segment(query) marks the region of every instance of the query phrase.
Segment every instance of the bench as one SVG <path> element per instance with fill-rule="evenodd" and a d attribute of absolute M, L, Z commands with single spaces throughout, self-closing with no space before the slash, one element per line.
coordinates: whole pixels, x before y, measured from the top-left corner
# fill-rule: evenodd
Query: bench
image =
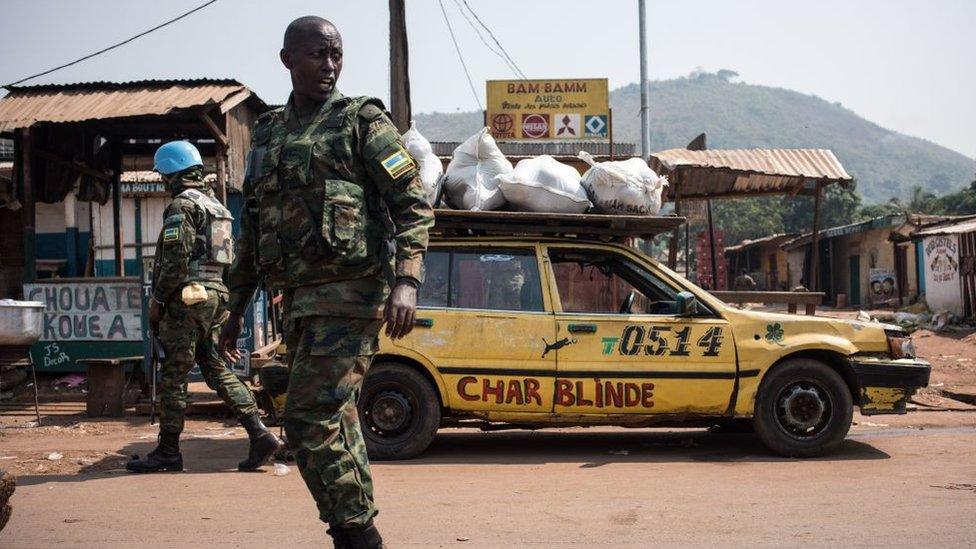
<path fill-rule="evenodd" d="M 86 411 L 88 417 L 123 417 L 125 406 L 125 393 L 127 386 L 125 380 L 125 370 L 127 365 L 132 364 L 136 370 L 142 367 L 143 356 L 130 356 L 111 358 L 88 358 L 78 359 L 77 362 L 87 366 L 87 378 L 88 392 L 86 398 Z"/>
<path fill-rule="evenodd" d="M 712 291 L 711 294 L 717 298 L 727 303 L 734 303 L 738 304 L 751 303 L 776 304 L 787 304 L 789 314 L 796 314 L 798 305 L 804 305 L 806 315 L 815 315 L 816 306 L 822 303 L 826 293 L 820 292 L 760 291 Z"/>

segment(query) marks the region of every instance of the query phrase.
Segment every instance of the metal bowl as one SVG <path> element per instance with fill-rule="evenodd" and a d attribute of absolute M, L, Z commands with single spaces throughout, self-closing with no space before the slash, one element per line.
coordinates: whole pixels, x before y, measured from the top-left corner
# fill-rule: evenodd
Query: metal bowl
<path fill-rule="evenodd" d="M 40 339 L 42 332 L 45 303 L 37 301 L 26 301 L 0 300 L 0 345 L 32 345 Z"/>

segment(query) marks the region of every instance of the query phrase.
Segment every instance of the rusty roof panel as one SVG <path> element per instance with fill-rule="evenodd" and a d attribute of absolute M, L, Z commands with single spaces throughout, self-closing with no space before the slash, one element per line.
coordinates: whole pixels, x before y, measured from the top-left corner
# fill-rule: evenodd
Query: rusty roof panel
<path fill-rule="evenodd" d="M 695 151 L 684 149 L 672 149 L 651 154 L 650 165 L 659 174 L 668 175 L 673 184 L 669 189 L 669 196 L 679 191 L 682 198 L 700 198 L 756 194 L 787 193 L 812 181 L 847 183 L 853 179 L 846 171 L 831 151 L 826 149 L 752 149 Z"/>
<path fill-rule="evenodd" d="M 61 85 L 47 85 L 23 87 L 9 87 L 9 94 L 0 100 L 0 132 L 29 127 L 40 122 L 60 123 L 148 115 L 164 115 L 178 110 L 218 104 L 239 92 L 248 90 L 245 86 L 233 80 L 149 80 L 145 81 L 122 83 L 98 82 Z"/>

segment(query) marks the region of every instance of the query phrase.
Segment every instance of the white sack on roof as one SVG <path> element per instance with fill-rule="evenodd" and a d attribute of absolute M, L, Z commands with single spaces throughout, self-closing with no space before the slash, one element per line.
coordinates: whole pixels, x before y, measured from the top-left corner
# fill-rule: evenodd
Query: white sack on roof
<path fill-rule="evenodd" d="M 578 171 L 573 167 L 560 163 L 550 156 L 543 155 L 537 157 L 524 159 L 520 161 L 512 172 L 498 175 L 497 180 L 502 193 L 507 201 L 520 211 L 564 213 L 584 213 L 591 205 L 580 183 L 581 178 Z"/>
<path fill-rule="evenodd" d="M 468 210 L 497 210 L 505 204 L 505 199 L 497 185 L 496 176 L 512 172 L 513 167 L 500 150 L 486 127 L 459 145 L 454 152 L 443 179 L 443 184 L 449 201 L 453 207 Z"/>
<path fill-rule="evenodd" d="M 663 189 L 668 183 L 666 177 L 657 175 L 642 158 L 632 158 L 622 161 L 595 162 L 591 154 L 582 150 L 578 156 L 592 167 L 582 177 L 581 184 L 589 196 L 598 212 L 609 214 L 644 215 L 657 215 L 662 204 L 661 194 Z"/>
<path fill-rule="evenodd" d="M 411 121 L 410 129 L 402 135 L 404 146 L 409 154 L 418 163 L 419 175 L 425 189 L 429 204 L 433 206 L 439 190 L 438 186 L 443 172 L 443 167 L 440 160 L 433 151 L 431 144 L 417 129 L 415 121 Z"/>

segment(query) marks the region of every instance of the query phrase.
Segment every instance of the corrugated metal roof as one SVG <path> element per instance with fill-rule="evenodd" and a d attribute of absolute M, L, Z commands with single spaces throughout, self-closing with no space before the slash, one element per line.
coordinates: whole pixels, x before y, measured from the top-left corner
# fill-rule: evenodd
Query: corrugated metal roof
<path fill-rule="evenodd" d="M 922 237 L 953 234 L 960 234 L 972 232 L 976 232 L 976 218 L 970 218 L 968 219 L 948 224 L 941 224 L 935 227 L 927 228 L 914 232 L 912 237 Z"/>
<path fill-rule="evenodd" d="M 193 80 L 151 80 L 120 83 L 101 82 L 13 87 L 7 87 L 10 93 L 0 100 L 0 132 L 29 127 L 39 122 L 59 123 L 147 115 L 164 115 L 178 110 L 218 104 L 240 92 L 246 92 L 255 100 L 263 103 L 244 86 L 235 80 L 225 79 L 197 79 Z"/>
<path fill-rule="evenodd" d="M 820 231 L 819 238 L 821 241 L 827 239 L 864 232 L 871 230 L 896 226 L 905 222 L 905 216 L 901 214 L 892 214 L 890 215 L 882 216 L 863 221 L 840 226 L 831 227 Z M 781 247 L 787 250 L 792 249 L 809 244 L 812 240 L 812 233 L 808 232 L 798 237 L 784 243 Z"/>
<path fill-rule="evenodd" d="M 745 240 L 736 245 L 725 247 L 725 253 L 734 252 L 760 245 L 768 244 L 773 245 L 786 241 L 797 236 L 796 233 L 780 233 L 755 239 Z"/>
<path fill-rule="evenodd" d="M 670 197 L 679 191 L 681 197 L 690 199 L 726 196 L 746 196 L 752 194 L 786 193 L 814 182 L 845 183 L 853 180 L 829 149 L 764 149 L 702 150 L 673 149 L 651 154 L 650 166 L 661 175 L 668 175 L 672 183 L 668 190 Z"/>

